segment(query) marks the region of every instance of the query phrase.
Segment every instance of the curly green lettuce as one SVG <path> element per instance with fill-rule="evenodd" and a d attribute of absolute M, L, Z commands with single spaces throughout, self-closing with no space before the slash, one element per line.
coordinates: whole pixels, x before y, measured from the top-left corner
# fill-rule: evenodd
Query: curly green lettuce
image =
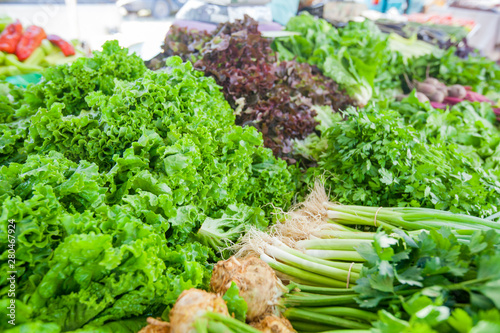
<path fill-rule="evenodd" d="M 167 72 L 146 71 L 135 80 L 130 76 L 120 76 L 121 70 L 136 68 L 136 58 L 117 52 L 108 54 L 104 52 L 93 59 L 84 59 L 58 71 L 68 90 L 94 89 L 81 99 L 78 93 L 61 96 L 47 80 L 27 89 L 45 92 L 35 107 L 25 101 L 15 119 L 25 123 L 24 132 L 16 144 L 22 147 L 26 159 L 0 166 L 0 250 L 3 260 L 0 265 L 6 271 L 8 220 L 15 220 L 16 234 L 17 304 L 26 309 L 19 323 L 24 330 L 95 332 L 119 331 L 123 325 L 133 327 L 142 318 L 152 315 L 165 317 L 178 296 L 184 289 L 208 287 L 212 263 L 217 260 L 218 247 L 237 240 L 248 227 L 266 228 L 271 209 L 289 205 L 295 186 L 285 161 L 274 158 L 272 151 L 262 146 L 262 136 L 252 127 L 244 128 L 235 125 L 233 112 L 212 78 L 207 78 L 179 58 L 170 58 Z M 111 80 L 89 74 L 90 83 L 70 84 L 71 76 L 83 72 L 94 61 L 101 61 L 99 72 L 117 76 Z M 0 280 L 0 302 L 7 300 L 7 280 L 3 275 Z M 2 321 L 1 329 L 12 328 Z"/>

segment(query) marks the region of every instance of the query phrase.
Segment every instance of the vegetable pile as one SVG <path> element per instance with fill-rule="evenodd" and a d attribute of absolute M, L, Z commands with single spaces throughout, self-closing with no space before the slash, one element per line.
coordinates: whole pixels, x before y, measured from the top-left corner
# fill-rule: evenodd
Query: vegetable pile
<path fill-rule="evenodd" d="M 203 71 L 205 75 L 214 77 L 217 83 L 222 86 L 226 99 L 235 111 L 237 124 L 244 126 L 254 126 L 263 134 L 264 145 L 272 149 L 275 155 L 293 163 L 297 162 L 292 153 L 293 141 L 305 139 L 307 135 L 313 132 L 317 124 L 314 105 L 327 106 L 336 111 L 354 103 L 347 95 L 340 90 L 335 82 L 319 73 L 316 67 L 291 61 L 277 61 L 276 55 L 270 47 L 270 41 L 262 36 L 257 29 L 257 22 L 246 16 L 244 20 L 238 20 L 234 23 L 220 24 L 216 30 L 210 35 L 196 31 L 188 32 L 184 29 L 174 26 L 170 29 L 165 42 L 165 55 L 183 54 L 184 58 L 193 60 L 195 68 Z"/>
<path fill-rule="evenodd" d="M 500 170 L 496 161 L 498 136 L 492 99 L 500 87 L 500 68 L 495 64 L 482 58 L 461 59 L 453 55 L 453 48 L 441 55 L 436 54 L 405 58 L 398 52 L 390 52 L 388 38 L 369 22 L 357 23 L 351 22 L 346 28 L 337 30 L 324 21 L 315 19 L 307 14 L 289 20 L 288 29 L 302 34 L 275 41 L 275 47 L 282 58 L 295 57 L 299 60 L 318 65 L 325 75 L 335 78 L 340 85 L 346 87 L 352 83 L 357 89 L 361 86 L 345 76 L 339 77 L 341 71 L 346 71 L 356 78 L 355 73 L 372 73 L 371 85 L 364 85 L 375 93 L 364 109 L 349 108 L 341 113 L 346 120 L 326 114 L 319 129 L 321 136 L 314 133 L 302 142 L 296 142 L 294 150 L 318 166 L 305 170 L 305 182 L 311 184 L 318 176 L 326 178 L 326 185 L 341 203 L 375 206 L 408 206 L 434 208 L 484 217 L 497 213 L 500 202 Z M 394 90 L 407 93 L 401 102 L 393 101 Z M 482 74 L 480 79 L 465 74 L 465 68 Z M 381 65 L 367 71 L 367 65 L 376 64 L 379 59 Z M 438 126 L 450 122 L 449 131 Z M 487 132 L 491 133 L 484 140 L 480 137 Z M 372 62 L 368 60 L 373 53 L 376 60 Z M 347 93 L 357 95 L 347 87 Z M 432 106 L 446 109 L 436 111 Z M 410 91 L 417 87 L 417 94 Z"/>
<path fill-rule="evenodd" d="M 43 28 L 32 25 L 23 30 L 22 24 L 18 20 L 14 22 L 6 25 L 4 29 L 0 29 L 0 78 L 22 74 L 42 71 L 44 67 L 60 64 L 73 61 L 77 58 L 74 46 L 60 37 L 55 35 L 49 35 L 47 36 Z"/>
<path fill-rule="evenodd" d="M 294 333 L 295 331 L 288 320 L 280 315 L 274 305 L 281 294 L 285 290 L 271 268 L 262 261 L 256 257 L 249 257 L 242 261 L 232 257 L 225 261 L 220 261 L 215 267 L 210 283 L 212 293 L 195 289 L 186 290 L 179 297 L 169 314 L 169 322 L 165 322 L 158 319 L 148 318 L 148 325 L 138 333 L 176 333 L 230 333 L 234 332 L 249 333 L 265 332 L 270 333 Z"/>
<path fill-rule="evenodd" d="M 496 331 L 500 326 L 500 306 L 496 297 L 500 277 L 497 267 L 500 257 L 500 225 L 496 222 L 432 209 L 347 206 L 330 203 L 322 187 L 318 185 L 298 210 L 288 212 L 285 220 L 277 224 L 267 233 L 254 230 L 245 236 L 236 255 L 244 257 L 256 254 L 273 269 L 280 278 L 287 283 L 287 291 L 274 304 L 299 332 L 380 332 L 460 332 Z"/>
<path fill-rule="evenodd" d="M 500 203 L 500 183 L 498 179 L 498 164 L 493 164 L 491 169 L 482 165 L 482 158 L 470 156 L 470 151 L 450 140 L 434 140 L 433 135 L 440 133 L 426 133 L 426 128 L 419 130 L 407 125 L 404 118 L 390 107 L 377 107 L 371 106 L 362 111 L 350 110 L 346 112 L 347 120 L 337 122 L 323 133 L 321 140 L 326 143 L 315 146 L 325 147 L 318 155 L 318 167 L 307 169 L 307 175 L 311 180 L 324 175 L 327 186 L 341 203 L 374 206 L 407 206 L 435 208 L 484 217 L 497 213 Z M 419 103 L 415 96 L 413 103 Z"/>
<path fill-rule="evenodd" d="M 452 85 L 447 87 L 445 84 L 434 78 L 429 77 L 423 82 L 416 82 L 415 85 L 418 97 L 420 102 L 430 101 L 432 106 L 437 109 L 445 109 L 449 105 L 455 105 L 463 101 L 482 102 L 490 104 L 494 106 L 495 102 L 478 93 L 471 91 L 471 87 L 465 87 L 459 84 Z M 500 118 L 500 108 L 493 108 L 493 112 Z M 401 97 L 408 97 L 406 94 Z"/>
<path fill-rule="evenodd" d="M 306 14 L 291 19 L 284 37 L 265 39 L 251 18 L 220 24 L 212 34 L 173 26 L 166 37 L 163 52 L 147 64 L 114 42 L 106 42 L 102 52 L 43 70 L 41 83 L 20 87 L 0 81 L 0 249 L 3 271 L 15 271 L 15 296 L 11 296 L 12 278 L 0 279 L 0 306 L 5 317 L 15 297 L 16 327 L 4 321 L 0 330 L 10 333 L 29 332 L 237 333 L 350 332 L 354 333 L 433 332 L 467 333 L 500 331 L 499 276 L 500 254 L 500 108 L 500 66 L 476 55 L 459 58 L 454 47 L 439 49 L 412 36 L 386 35 L 372 22 L 352 22 L 340 29 Z M 6 32 L 0 36 L 0 47 L 11 47 L 6 58 L 25 66 L 48 47 L 71 53 L 63 41 L 32 26 L 22 33 L 17 23 L 0 22 Z M 46 56 L 36 67 L 49 63 Z"/>
<path fill-rule="evenodd" d="M 392 55 L 386 35 L 382 34 L 373 22 L 367 21 L 360 23 L 351 22 L 344 28 L 339 31 L 324 20 L 316 19 L 309 15 L 304 14 L 290 20 L 287 26 L 287 30 L 298 32 L 302 34 L 283 39 L 275 40 L 274 48 L 282 59 L 290 60 L 295 58 L 300 62 L 304 62 L 317 66 L 324 74 L 337 82 L 343 89 L 361 105 L 366 105 L 372 97 L 374 92 L 375 79 L 378 73 L 387 75 L 391 72 L 385 72 L 390 66 L 386 65 L 390 60 Z"/>
<path fill-rule="evenodd" d="M 275 159 L 270 150 L 262 146 L 262 140 L 255 128 L 235 126 L 232 111 L 212 78 L 207 78 L 177 57 L 168 60 L 168 72 L 152 72 L 146 69 L 141 59 L 118 46 L 117 42 L 109 42 L 91 58 L 81 58 L 71 64 L 45 70 L 42 82 L 24 89 L 12 87 L 3 98 L 9 103 L 3 108 L 1 148 L 0 193 L 2 233 L 1 251 L 4 258 L 8 255 L 7 226 L 10 220 L 15 220 L 17 282 L 16 289 L 17 323 L 23 330 L 53 332 L 77 330 L 81 332 L 138 331 L 148 314 L 160 315 L 171 306 L 183 290 L 195 287 L 208 287 L 212 263 L 218 260 L 218 247 L 236 240 L 250 226 L 260 228 L 267 226 L 272 205 L 279 207 L 287 206 L 295 189 L 285 162 Z M 7 281 L 2 279 L 2 309 L 7 309 Z M 4 261 L 1 268 L 8 271 L 8 262 Z M 2 329 L 11 328 L 4 320 Z"/>

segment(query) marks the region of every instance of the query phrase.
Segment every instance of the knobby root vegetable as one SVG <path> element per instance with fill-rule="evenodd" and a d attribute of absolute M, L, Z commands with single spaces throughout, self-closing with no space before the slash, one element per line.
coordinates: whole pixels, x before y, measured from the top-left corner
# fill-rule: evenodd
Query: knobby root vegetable
<path fill-rule="evenodd" d="M 296 332 L 291 324 L 287 318 L 279 317 L 274 315 L 270 315 L 272 316 L 267 316 L 257 322 L 250 323 L 250 325 L 256 328 L 260 331 L 266 333 L 292 333 Z"/>
<path fill-rule="evenodd" d="M 428 97 L 424 94 L 420 92 L 418 92 L 417 91 L 416 96 L 419 101 L 419 102 L 423 103 L 428 102 L 430 101 Z"/>
<path fill-rule="evenodd" d="M 225 293 L 233 281 L 238 287 L 240 292 L 240 296 L 244 298 L 248 305 L 247 320 L 253 321 L 262 316 L 273 312 L 273 306 L 277 301 L 281 295 L 281 285 L 274 272 L 268 265 L 258 258 L 254 256 L 250 256 L 245 259 L 239 260 L 234 257 L 232 257 L 227 260 L 218 262 L 214 268 L 210 282 L 211 290 L 221 295 Z"/>
<path fill-rule="evenodd" d="M 150 317 L 148 318 L 147 319 L 148 325 L 139 331 L 138 333 L 170 333 L 170 323 L 162 321 L 160 318 L 157 319 Z"/>
<path fill-rule="evenodd" d="M 461 85 L 460 85 L 456 84 L 458 85 L 453 85 L 448 87 L 448 95 L 451 97 L 459 98 L 461 99 L 465 98 L 467 94 L 467 90 Z"/>
<path fill-rule="evenodd" d="M 440 84 L 440 81 L 438 79 L 430 77 L 427 77 L 424 81 L 424 83 L 430 84 L 436 87 Z"/>
<path fill-rule="evenodd" d="M 435 90 L 435 91 L 432 95 L 428 95 L 430 101 L 434 102 L 438 102 L 439 103 L 443 102 L 445 97 L 446 97 L 444 93 L 443 92 L 439 90 Z"/>
<path fill-rule="evenodd" d="M 422 82 L 416 82 L 416 85 L 417 91 L 422 93 L 426 95 L 426 96 L 430 96 L 432 95 L 436 92 L 437 88 L 437 87 L 431 84 Z"/>
<path fill-rule="evenodd" d="M 202 316 L 207 312 L 211 312 L 220 313 L 225 315 L 229 315 L 227 306 L 222 297 L 202 290 L 194 289 L 195 288 L 183 291 L 177 300 L 169 315 L 171 328 L 170 333 L 194 333 L 197 331 L 193 326 L 196 320 Z"/>

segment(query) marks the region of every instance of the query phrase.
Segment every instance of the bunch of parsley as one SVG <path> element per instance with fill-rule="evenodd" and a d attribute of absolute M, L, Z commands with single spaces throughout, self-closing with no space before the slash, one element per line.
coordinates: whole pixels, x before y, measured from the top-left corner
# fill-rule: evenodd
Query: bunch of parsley
<path fill-rule="evenodd" d="M 384 309 L 379 312 L 380 320 L 375 324 L 376 332 L 386 333 L 401 332 L 494 332 L 500 331 L 500 271 L 498 267 L 500 260 L 500 235 L 495 231 L 479 231 L 472 234 L 469 242 L 462 241 L 454 236 L 450 229 L 423 231 L 413 238 L 401 230 L 398 236 L 391 236 L 382 231 L 377 233 L 373 244 L 359 246 L 358 251 L 366 260 L 361 276 L 357 281 L 358 302 L 362 307 Z"/>
<path fill-rule="evenodd" d="M 433 208 L 483 217 L 489 216 L 497 212 L 500 205 L 500 182 L 492 170 L 484 170 L 481 161 L 472 157 L 456 144 L 450 141 L 431 140 L 422 132 L 407 124 L 402 116 L 382 103 L 359 110 L 350 109 L 345 114 L 347 121 L 337 121 L 322 134 L 322 152 L 317 160 L 318 167 L 307 169 L 308 180 L 312 180 L 321 176 L 325 177 L 326 185 L 332 192 L 333 197 L 342 203 L 371 206 L 399 207 L 404 206 Z"/>

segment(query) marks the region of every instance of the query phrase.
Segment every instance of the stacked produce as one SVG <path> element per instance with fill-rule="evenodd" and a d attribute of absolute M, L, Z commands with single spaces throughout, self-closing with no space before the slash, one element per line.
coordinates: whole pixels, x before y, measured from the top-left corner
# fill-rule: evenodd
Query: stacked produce
<path fill-rule="evenodd" d="M 184 29 L 174 26 L 170 29 L 165 41 L 164 56 L 182 54 L 184 58 L 193 60 L 195 68 L 203 71 L 205 75 L 214 77 L 217 83 L 222 86 L 226 99 L 235 111 L 237 124 L 244 126 L 254 126 L 263 134 L 264 145 L 272 149 L 275 155 L 294 164 L 296 160 L 292 153 L 293 141 L 305 139 L 307 135 L 313 132 L 317 124 L 314 105 L 327 106 L 336 111 L 354 103 L 352 99 L 345 95 L 334 81 L 320 74 L 315 67 L 293 61 L 277 61 L 277 56 L 271 48 L 269 40 L 260 35 L 257 22 L 246 16 L 244 20 L 222 24 L 210 35 L 196 31 L 188 32 Z"/>
<path fill-rule="evenodd" d="M 409 101 L 389 106 L 371 106 L 362 111 L 350 110 L 346 112 L 347 120 L 334 122 L 332 126 L 322 133 L 321 140 L 311 140 L 309 145 L 301 148 L 307 152 L 306 156 L 314 156 L 317 160 L 318 166 L 307 170 L 308 182 L 322 176 L 326 178 L 326 185 L 339 202 L 346 204 L 361 204 L 371 206 L 405 206 L 434 208 L 484 217 L 497 213 L 500 202 L 497 155 L 495 143 L 487 152 L 488 143 L 475 142 L 472 138 L 455 132 L 442 135 L 439 129 L 430 131 L 436 125 L 430 118 L 418 128 L 408 125 L 408 121 L 396 110 L 406 111 L 411 114 L 418 112 L 421 105 L 416 97 Z M 482 131 L 481 125 L 477 124 L 468 130 L 476 132 Z M 459 132 L 467 123 L 458 122 L 454 124 Z M 485 110 L 487 117 L 495 116 L 490 108 Z M 498 139 L 499 132 L 492 129 L 492 136 Z M 491 121 L 483 118 L 487 127 Z M 435 115 L 439 117 L 442 111 L 435 111 Z M 418 114 L 422 117 L 430 114 Z"/>
<path fill-rule="evenodd" d="M 495 101 L 500 100 L 500 67 L 481 57 L 457 58 L 454 47 L 442 51 L 417 40 L 385 35 L 371 22 L 352 22 L 340 30 L 307 14 L 292 19 L 286 29 L 300 33 L 270 41 L 262 36 L 251 18 L 219 25 L 213 34 L 173 26 L 166 37 L 163 53 L 146 66 L 141 59 L 110 41 L 90 58 L 77 58 L 73 63 L 43 69 L 41 82 L 24 88 L 0 82 L 0 247 L 3 271 L 16 270 L 16 328 L 3 321 L 0 326 L 3 332 L 51 332 L 231 333 L 350 332 L 354 333 L 431 332 L 470 333 L 500 331 L 499 277 L 500 249 L 500 138 Z M 33 27 L 24 32 L 35 37 L 21 44 L 34 50 L 25 62 L 48 46 L 70 52 L 62 41 Z M 0 280 L 0 303 L 4 317 L 12 300 L 10 279 Z M 305 201 L 284 214 L 293 201 L 300 201 L 315 183 L 315 188 Z M 14 22 L 6 35 L 8 41 L 19 34 Z M 9 57 L 27 56 L 16 48 Z M 320 178 L 327 191 L 317 183 Z"/>
<path fill-rule="evenodd" d="M 304 14 L 291 19 L 287 25 L 287 29 L 301 34 L 275 41 L 274 46 L 282 59 L 292 59 L 296 57 L 298 61 L 317 65 L 324 74 L 334 79 L 342 87 L 347 87 L 347 92 L 365 103 L 372 97 L 372 90 L 377 98 L 386 98 L 387 89 L 400 89 L 404 82 L 404 73 L 411 79 L 423 82 L 428 77 L 433 77 L 439 79 L 447 85 L 459 84 L 471 87 L 472 91 L 482 94 L 495 100 L 499 97 L 491 98 L 489 94 L 497 96 L 500 86 L 500 68 L 492 61 L 482 57 L 470 57 L 466 59 L 462 59 L 456 56 L 454 46 L 444 52 L 434 52 L 416 57 L 405 58 L 398 52 L 391 50 L 389 37 L 381 32 L 372 22 L 366 21 L 362 23 L 350 22 L 344 29 L 336 29 L 325 21 Z M 349 85 L 355 85 L 357 80 L 367 93 L 360 99 L 361 94 L 356 94 L 356 89 L 348 89 Z M 354 81 L 348 77 L 353 77 Z"/>
<path fill-rule="evenodd" d="M 295 332 L 289 321 L 281 316 L 275 305 L 282 293 L 286 290 L 282 285 L 271 268 L 256 257 L 249 257 L 240 261 L 234 257 L 224 261 L 220 261 L 214 268 L 210 283 L 213 293 L 192 289 L 185 291 L 180 295 L 169 314 L 169 322 L 165 322 L 158 319 L 148 318 L 149 325 L 138 333 L 168 332 L 191 333 L 202 333 L 211 332 L 216 333 L 231 332 L 254 333 L 260 332 L 275 333 L 290 333 Z M 246 320 L 250 325 L 245 324 Z"/>
<path fill-rule="evenodd" d="M 347 206 L 331 203 L 319 182 L 316 188 L 298 208 L 286 214 L 285 220 L 272 227 L 268 233 L 253 230 L 245 236 L 235 257 L 218 263 L 213 270 L 210 286 L 215 295 L 191 289 L 180 296 L 170 314 L 170 323 L 149 319 L 150 324 L 141 333 L 169 331 L 153 331 L 161 327 L 168 327 L 172 333 L 182 326 L 182 332 L 257 332 L 242 323 L 245 319 L 262 332 L 354 332 L 358 333 L 379 332 L 467 332 L 496 331 L 500 326 L 500 307 L 495 293 L 500 279 L 497 265 L 500 258 L 500 226 L 497 222 L 430 209 Z M 192 293 L 205 296 L 209 301 L 186 302 L 185 298 Z M 337 253 L 342 256 L 317 256 L 321 252 Z M 270 268 L 288 285 L 284 289 Z M 213 303 L 222 304 L 222 312 Z M 272 328 L 263 324 L 273 322 Z"/>
<path fill-rule="evenodd" d="M 388 61 L 383 65 L 373 69 L 375 93 L 370 104 L 361 110 L 347 109 L 343 114 L 345 120 L 329 116 L 329 121 L 322 121 L 321 138 L 312 133 L 305 141 L 296 143 L 295 150 L 305 158 L 314 161 L 318 166 L 305 170 L 305 182 L 310 184 L 318 177 L 325 177 L 327 187 L 342 204 L 360 204 L 372 206 L 408 206 L 434 208 L 484 217 L 497 213 L 500 202 L 500 186 L 497 154 L 498 130 L 492 130 L 487 144 L 479 139 L 483 128 L 495 128 L 495 115 L 491 104 L 483 103 L 457 104 L 452 111 L 437 111 L 428 103 L 422 103 L 426 97 L 419 93 L 420 101 L 412 95 L 401 102 L 394 102 L 386 95 L 396 89 L 402 91 L 408 82 L 420 82 L 417 88 L 424 85 L 425 78 L 438 78 L 440 87 L 430 87 L 427 92 L 433 100 L 442 100 L 449 90 L 443 85 L 451 87 L 452 94 L 461 95 L 464 91 L 458 85 L 470 86 L 472 92 L 465 94 L 474 100 L 480 92 L 485 96 L 495 96 L 495 91 L 500 85 L 500 69 L 494 63 L 474 58 L 463 60 L 451 55 L 451 49 L 440 58 L 426 55 L 405 60 L 399 53 L 392 53 L 388 50 L 387 37 L 372 27 L 372 32 L 366 32 L 370 23 L 350 23 L 346 29 L 337 30 L 324 21 L 314 19 L 307 14 L 291 19 L 287 28 L 302 34 L 277 41 L 275 45 L 281 56 L 288 58 L 295 56 L 301 61 L 317 64 L 326 75 L 333 77 L 340 71 L 330 71 L 328 64 L 336 63 L 352 73 L 366 69 L 370 50 L 379 59 Z M 436 126 L 434 118 L 452 122 L 451 118 L 446 119 L 446 114 L 458 115 L 457 110 L 467 109 L 467 115 L 460 116 L 459 120 L 452 125 L 455 132 L 432 130 Z M 452 76 L 451 65 L 457 68 L 469 68 L 476 70 L 489 79 L 488 83 L 462 75 L 463 69 Z M 424 63 L 430 56 L 445 62 L 436 63 L 432 62 Z M 366 58 L 365 63 L 345 60 Z M 482 122 L 473 125 L 477 119 Z"/>
<path fill-rule="evenodd" d="M 274 226 L 268 234 L 256 230 L 246 235 L 236 255 L 244 257 L 257 254 L 274 269 L 280 278 L 288 283 L 287 291 L 277 303 L 295 329 L 301 332 L 343 332 L 348 329 L 354 332 L 369 332 L 372 327 L 378 332 L 411 332 L 417 329 L 427 332 L 473 332 L 500 329 L 500 307 L 495 295 L 500 278 L 497 267 L 500 257 L 499 247 L 500 225 L 489 220 L 430 209 L 345 206 L 329 202 L 324 190 L 318 185 L 298 210 L 288 213 L 285 221 Z"/>
<path fill-rule="evenodd" d="M 459 84 L 452 85 L 447 87 L 445 84 L 434 78 L 429 77 L 423 82 L 418 82 L 408 85 L 415 87 L 417 91 L 417 96 L 421 102 L 430 101 L 432 106 L 437 109 L 446 109 L 447 106 L 452 106 L 464 101 L 478 102 L 482 102 L 490 104 L 494 106 L 495 102 L 478 93 L 471 91 L 471 87 L 465 87 Z M 493 108 L 493 112 L 500 118 L 500 108 Z M 409 95 L 401 95 L 396 98 L 400 100 Z"/>
<path fill-rule="evenodd" d="M 15 253 L 17 326 L 11 331 L 50 332 L 68 331 L 89 332 L 137 332 L 144 324 L 144 317 L 151 314 L 159 316 L 171 306 L 184 289 L 208 287 L 212 264 L 219 259 L 218 248 L 235 241 L 250 227 L 265 228 L 273 206 L 287 206 L 295 189 L 284 161 L 276 160 L 269 149 L 263 147 L 260 135 L 254 128 L 236 126 L 232 111 L 212 78 L 205 77 L 178 58 L 168 59 L 169 72 L 152 72 L 146 69 L 141 59 L 118 46 L 117 42 L 109 42 L 91 58 L 80 58 L 72 64 L 47 69 L 41 82 L 23 89 L 12 87 L 3 92 L 1 153 L 0 194 L 2 232 L 1 249 L 3 257 L 7 259 L 8 249 L 7 227 L 11 219 L 15 225 L 16 238 Z M 7 310 L 7 279 L 2 284 L 2 309 Z M 4 321 L 0 324 L 4 331 L 12 327 Z M 8 262 L 4 261 L 1 269 L 8 271 Z"/>
<path fill-rule="evenodd" d="M 43 28 L 33 25 L 23 29 L 22 25 L 18 20 L 5 26 L 0 35 L 0 78 L 10 76 L 35 72 L 41 72 L 44 67 L 60 64 L 73 61 L 77 58 L 74 46 L 56 35 L 49 35 L 47 36 Z"/>
<path fill-rule="evenodd" d="M 393 78 L 391 61 L 394 56 L 397 58 L 402 56 L 391 52 L 387 36 L 379 31 L 374 23 L 370 21 L 359 23 L 350 22 L 345 28 L 337 30 L 326 21 L 304 14 L 290 20 L 287 26 L 287 30 L 299 32 L 299 35 L 281 39 L 275 41 L 273 47 L 278 53 L 281 59 L 287 60 L 294 59 L 317 66 L 324 74 L 337 82 L 353 98 L 361 105 L 366 105 L 376 92 L 377 81 L 381 81 L 383 77 Z M 384 88 L 394 88 L 394 83 L 389 86 Z"/>

